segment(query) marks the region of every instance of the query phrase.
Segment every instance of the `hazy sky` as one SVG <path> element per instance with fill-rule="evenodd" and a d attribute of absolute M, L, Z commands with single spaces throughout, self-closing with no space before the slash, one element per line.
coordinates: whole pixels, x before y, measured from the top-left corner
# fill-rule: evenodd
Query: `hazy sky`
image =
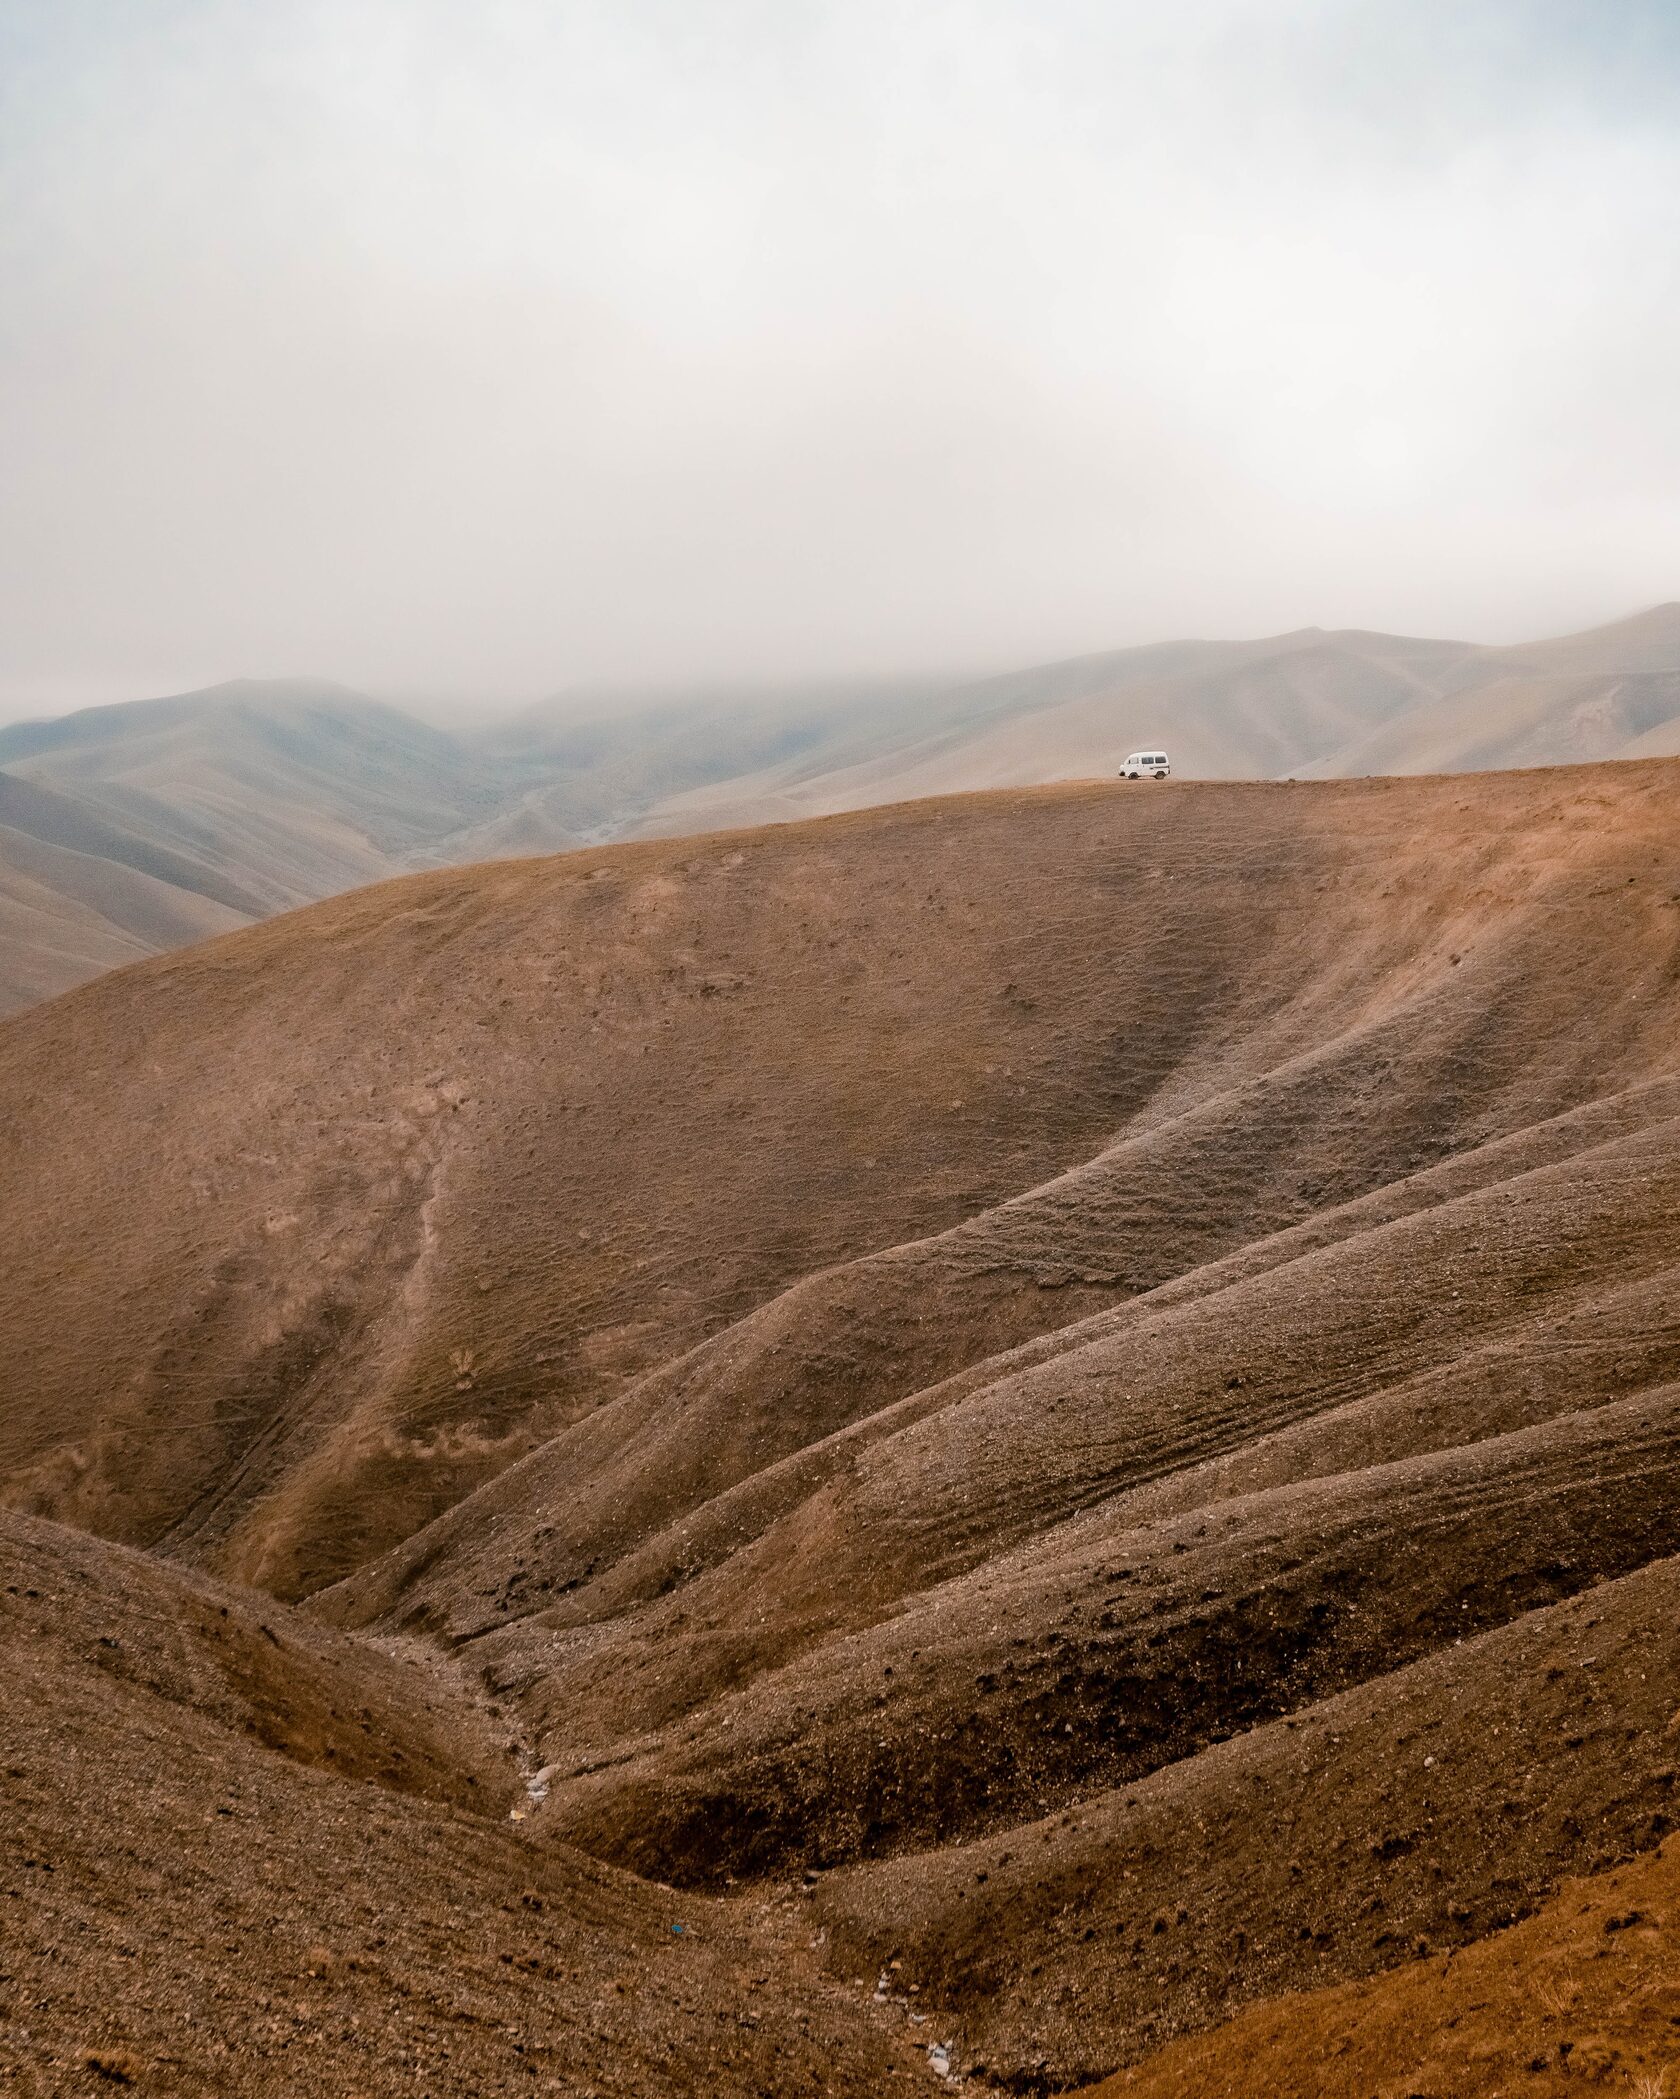
<path fill-rule="evenodd" d="M 1356 623 L 1502 639 L 1570 627 L 1680 593 L 1680 4 L 1637 0 L 575 0 L 0 0 L 0 710 L 13 713 L 251 674 L 313 671 L 389 691 L 532 694 L 571 682 L 991 666 L 1171 635 Z"/>

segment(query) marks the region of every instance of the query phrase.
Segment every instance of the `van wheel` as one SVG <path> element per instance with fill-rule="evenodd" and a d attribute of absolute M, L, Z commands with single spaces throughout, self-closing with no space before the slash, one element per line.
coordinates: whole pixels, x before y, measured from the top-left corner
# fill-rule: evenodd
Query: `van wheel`
<path fill-rule="evenodd" d="M 1153 776 L 1157 781 L 1166 779 L 1167 775 L 1164 771 L 1157 771 Z"/>

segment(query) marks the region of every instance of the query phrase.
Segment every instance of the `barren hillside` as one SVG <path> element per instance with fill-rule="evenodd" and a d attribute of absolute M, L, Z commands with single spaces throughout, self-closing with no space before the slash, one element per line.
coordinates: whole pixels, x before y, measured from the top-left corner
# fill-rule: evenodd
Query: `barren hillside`
<path fill-rule="evenodd" d="M 1076 659 L 948 690 L 879 723 L 849 748 L 827 741 L 731 779 L 705 783 L 658 802 L 638 823 L 643 831 L 693 830 L 714 823 L 788 819 L 901 798 L 1114 773 L 1129 750 L 1161 742 L 1182 775 L 1198 778 L 1348 777 L 1470 771 L 1672 753 L 1680 748 L 1680 605 L 1668 604 L 1585 633 L 1514 647 L 1477 647 L 1460 642 L 1316 628 L 1255 641 L 1174 643 Z"/>
<path fill-rule="evenodd" d="M 928 678 L 657 692 L 575 690 L 486 726 L 467 716 L 451 734 L 342 688 L 311 681 L 241 681 L 195 693 L 0 728 L 0 1013 L 17 1010 L 119 963 L 398 872 L 633 836 L 663 836 L 791 820 L 925 796 L 1113 775 L 1131 748 L 1165 742 L 1181 777 L 1251 779 L 1465 771 L 1680 753 L 1680 608 L 1669 604 L 1599 629 L 1512 649 L 1316 627 L 1256 641 L 1172 641 L 953 683 Z"/>
<path fill-rule="evenodd" d="M 1 1705 L 0 2083 L 31 2098 L 126 2089 L 178 2099 L 346 2099 L 376 2093 L 592 2093 L 599 2099 L 909 2094 L 935 2086 L 904 2014 L 839 1986 L 820 1971 L 803 1934 L 757 1904 L 696 1901 L 523 1838 L 508 1801 L 522 1792 L 503 1723 L 417 1657 L 326 1636 L 281 1607 L 78 1536 L 19 1518 L 0 1518 L 0 1641 L 7 1693 Z"/>
<path fill-rule="evenodd" d="M 85 804 L 12 774 L 0 772 L 0 1013 L 21 1008 L 114 967 L 236 927 L 261 914 L 253 898 L 232 900 L 226 887 L 144 835 L 110 822 Z"/>
<path fill-rule="evenodd" d="M 512 2036 L 569 2090 L 883 2090 L 889 2077 L 1061 2090 L 1137 2066 L 1138 2091 L 1235 2090 L 1255 2048 L 1303 2093 L 1345 2039 L 1373 2091 L 1427 2059 L 1484 2093 L 1415 1963 L 1476 1957 L 1505 2003 L 1549 1952 L 1561 1883 L 1653 1852 L 1674 1825 L 1680 1639 L 1680 766 L 1647 762 L 1450 779 L 1046 787 L 900 805 L 816 822 L 416 875 L 127 969 L 0 1026 L 0 1349 L 13 1641 L 34 1703 L 6 1716 L 31 1858 L 72 1861 L 69 1880 L 27 1881 L 33 1930 L 78 1950 L 26 1986 L 51 2002 L 20 2063 L 113 2044 L 107 1980 L 182 1845 L 196 1872 L 168 1909 L 180 1980 L 145 2004 L 135 2063 L 215 2066 L 181 2036 L 215 1995 L 215 1934 L 237 1936 L 273 2051 L 362 2021 L 378 2042 L 307 2089 L 395 2090 L 411 2057 L 443 2091 L 525 2090 Z M 44 1774 L 61 1725 L 109 1742 L 128 1835 L 116 1856 L 91 1846 Z M 1656 2057 L 1584 1983 L 1545 2043 L 1623 2048 L 1615 2077 Z M 221 1823 L 238 1817 L 298 1906 L 260 1916 Z M 448 1907 L 403 1907 L 429 1856 L 448 1857 Z M 352 1844 L 363 1909 L 331 1891 Z"/>
<path fill-rule="evenodd" d="M 1099 2088 L 1098 2099 L 1247 2099 L 1261 2090 L 1276 2099 L 1365 2099 L 1374 2089 L 1415 2090 L 1457 2099 L 1513 2090 L 1559 2099 L 1593 2089 L 1662 2095 L 1673 2088 L 1680 2001 L 1671 1941 L 1680 1920 L 1680 1846 L 1672 1840 L 1628 1865 L 1570 1885 L 1533 1918 L 1461 1951 L 1428 1956 L 1362 1983 L 1268 2002 L 1224 2028 L 1179 2043 Z"/>
<path fill-rule="evenodd" d="M 479 822 L 499 805 L 499 787 L 448 736 L 340 688 L 299 682 L 244 681 L 211 690 L 0 727 L 0 1015 L 57 993 L 101 971 L 392 873 L 437 837 Z M 551 848 L 566 838 L 552 830 L 538 842 Z"/>

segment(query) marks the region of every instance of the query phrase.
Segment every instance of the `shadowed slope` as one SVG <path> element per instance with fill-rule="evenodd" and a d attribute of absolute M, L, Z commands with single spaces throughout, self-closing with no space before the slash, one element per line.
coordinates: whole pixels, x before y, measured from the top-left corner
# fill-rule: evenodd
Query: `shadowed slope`
<path fill-rule="evenodd" d="M 639 1755 L 621 1736 L 602 1776 L 572 1781 L 564 1762 L 554 1772 L 557 1822 L 588 1848 L 663 1874 L 697 1881 L 932 1844 L 1010 1822 L 1192 1754 L 1203 1745 L 1680 1546 L 1680 1473 L 1672 1393 L 1443 1452 L 1196 1510 L 1166 1525 L 1133 1526 L 1123 1503 L 1064 1526 L 959 1582 L 924 1593 L 872 1632 L 827 1643 Z M 574 1672 L 622 1727 L 659 1658 L 640 1653 L 641 1680 L 622 1664 L 603 1697 L 599 1666 Z M 559 1740 L 578 1728 L 572 1670 L 558 1670 L 543 1689 Z M 761 1625 L 772 1595 L 768 1582 L 713 1637 L 727 1649 L 730 1627 Z M 686 1615 L 695 1648 L 711 1628 L 698 1597 Z"/>
<path fill-rule="evenodd" d="M 1100 2099 L 1245 2099 L 1262 2090 L 1278 2099 L 1363 2099 L 1383 2088 L 1425 2091 L 1442 2099 L 1479 2099 L 1490 2091 L 1511 2090 L 1562 2099 L 1594 2084 L 1662 2096 L 1673 2089 L 1680 2055 L 1680 1983 L 1673 1964 L 1673 1933 L 1680 1924 L 1680 1845 L 1672 1841 L 1658 1854 L 1576 1884 L 1532 1920 L 1455 1955 L 1411 1964 L 1369 1983 L 1281 1999 L 1162 2054 L 1096 2089 Z"/>
<path fill-rule="evenodd" d="M 962 2031 L 964 2064 L 986 2063 L 1014 2083 L 1063 2088 L 1140 2058 L 1176 2034 L 1204 2030 L 1252 2000 L 1371 1974 L 1427 1953 L 1465 1946 L 1538 1906 L 1568 1871 L 1596 1870 L 1661 1841 L 1676 1825 L 1676 1741 L 1669 1724 L 1680 1701 L 1680 1563 L 1667 1561 L 1439 1652 L 1372 1683 L 978 1843 L 830 1875 L 814 1900 L 842 1972 L 892 1957 Z"/>
<path fill-rule="evenodd" d="M 82 1671 L 115 1706 L 153 1702 L 196 1715 L 306 1767 L 490 1814 L 504 1813 L 521 1791 L 507 1749 L 459 1683 L 365 1643 L 331 1633 L 264 1599 L 59 1526 L 7 1512 L 0 1515 L 0 1630 L 15 1687 L 27 1676 L 46 1693 L 59 1670 Z"/>
<path fill-rule="evenodd" d="M 0 2076 L 27 2093 L 84 2093 L 116 2086 L 187 2095 L 452 2093 L 566 2090 L 633 2099 L 694 2094 L 908 2093 L 931 2084 L 901 2020 L 830 1986 L 772 1919 L 651 1889 L 574 1855 L 531 1849 L 505 1815 L 513 1769 L 458 1691 L 426 1668 L 311 1628 L 289 1612 L 116 1548 L 14 1518 L 0 1526 L 0 1772 L 6 1811 L 0 1822 Z"/>

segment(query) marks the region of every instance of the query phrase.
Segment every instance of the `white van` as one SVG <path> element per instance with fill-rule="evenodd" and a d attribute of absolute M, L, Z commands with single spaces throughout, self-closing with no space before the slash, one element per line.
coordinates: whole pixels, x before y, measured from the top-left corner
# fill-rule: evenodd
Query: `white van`
<path fill-rule="evenodd" d="M 1124 779 L 1136 779 L 1147 777 L 1163 780 L 1169 777 L 1170 767 L 1166 753 L 1145 751 L 1132 753 L 1124 760 L 1119 776 Z"/>

